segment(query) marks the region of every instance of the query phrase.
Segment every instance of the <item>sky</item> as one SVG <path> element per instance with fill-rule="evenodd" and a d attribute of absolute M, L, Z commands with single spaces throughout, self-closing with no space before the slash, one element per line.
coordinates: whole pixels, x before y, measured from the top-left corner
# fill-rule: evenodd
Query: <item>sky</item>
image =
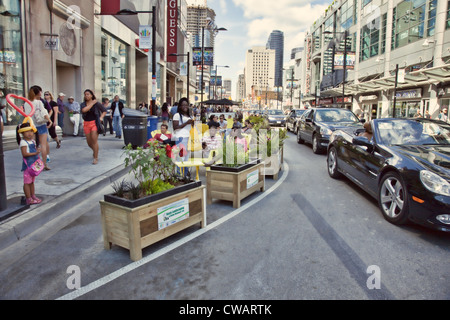
<path fill-rule="evenodd" d="M 247 50 L 254 46 L 265 46 L 271 32 L 276 29 L 284 32 L 284 65 L 289 62 L 292 48 L 304 46 L 304 39 L 305 33 L 318 18 L 324 14 L 326 8 L 331 4 L 332 0 L 318 0 L 314 1 L 300 0 L 207 0 L 207 6 L 216 12 L 216 25 L 227 29 L 229 31 L 220 31 L 216 37 L 215 51 L 215 64 L 222 66 L 227 65 L 231 68 L 218 68 L 218 75 L 232 80 L 232 98 L 236 100 L 236 86 L 238 75 L 244 73 L 246 54 Z"/>

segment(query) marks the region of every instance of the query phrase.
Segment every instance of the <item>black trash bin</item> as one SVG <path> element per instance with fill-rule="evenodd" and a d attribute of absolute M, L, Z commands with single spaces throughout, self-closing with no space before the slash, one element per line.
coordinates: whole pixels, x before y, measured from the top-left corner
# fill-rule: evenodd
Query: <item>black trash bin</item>
<path fill-rule="evenodd" d="M 122 120 L 122 127 L 125 145 L 131 144 L 134 148 L 139 146 L 140 147 L 144 146 L 147 141 L 147 115 L 137 110 L 129 109 L 124 107 L 123 112 L 125 116 Z"/>

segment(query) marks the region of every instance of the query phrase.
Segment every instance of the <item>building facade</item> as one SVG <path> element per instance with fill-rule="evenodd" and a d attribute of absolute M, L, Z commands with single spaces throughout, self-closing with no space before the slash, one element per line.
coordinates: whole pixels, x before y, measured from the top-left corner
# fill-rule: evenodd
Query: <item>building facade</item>
<path fill-rule="evenodd" d="M 278 86 L 282 86 L 282 69 L 284 62 L 284 33 L 278 30 L 274 30 L 269 36 L 266 46 L 267 49 L 271 49 L 275 50 L 275 78 L 274 85 L 278 87 Z"/>
<path fill-rule="evenodd" d="M 266 91 L 270 88 L 274 88 L 275 74 L 275 50 L 266 48 L 261 46 L 256 46 L 246 52 L 245 82 L 247 98 L 251 100 L 253 104 L 259 95 L 261 96 L 262 91 Z"/>
<path fill-rule="evenodd" d="M 63 92 L 67 97 L 73 96 L 77 102 L 82 102 L 84 89 L 92 89 L 98 100 L 118 95 L 127 108 L 136 109 L 140 103 L 144 102 L 150 105 L 154 96 L 157 107 L 167 101 L 171 103 L 187 94 L 187 76 L 180 76 L 180 62 L 187 62 L 187 57 L 179 58 L 177 62 L 167 62 L 167 1 L 162 0 L 140 1 L 136 0 L 124 1 L 114 1 L 117 5 L 114 12 L 106 13 L 102 11 L 102 4 L 100 0 L 81 1 L 41 0 L 28 1 L 20 0 L 2 0 L 0 7 L 0 104 L 8 127 L 13 128 L 24 119 L 16 110 L 6 104 L 5 96 L 10 93 L 26 97 L 31 86 L 40 85 L 44 91 L 49 90 L 56 99 L 59 92 Z M 185 0 L 178 0 L 177 52 L 183 54 L 191 51 L 187 29 L 187 5 Z M 157 22 L 155 37 L 156 46 L 154 50 L 156 58 L 156 68 L 152 67 L 152 50 L 139 48 L 139 25 L 151 25 L 153 13 Z M 119 9 L 142 12 L 134 15 L 117 15 Z M 69 132 L 73 130 L 69 117 L 65 117 L 64 130 Z M 195 86 L 191 84 L 190 89 L 194 94 Z M 195 84 L 195 69 L 194 75 L 190 77 Z M 152 76 L 153 69 L 156 76 L 153 81 Z M 157 9 L 151 14 L 153 6 Z"/>
<path fill-rule="evenodd" d="M 317 20 L 306 34 L 302 61 L 302 104 L 307 105 L 330 105 L 349 108 L 355 112 L 364 114 L 366 119 L 394 116 L 401 117 L 413 116 L 419 110 L 423 116 L 427 111 L 433 117 L 437 117 L 441 109 L 449 104 L 450 88 L 450 1 L 425 0 L 343 0 L 333 2 L 322 16 Z M 397 103 L 394 109 L 394 96 Z"/>

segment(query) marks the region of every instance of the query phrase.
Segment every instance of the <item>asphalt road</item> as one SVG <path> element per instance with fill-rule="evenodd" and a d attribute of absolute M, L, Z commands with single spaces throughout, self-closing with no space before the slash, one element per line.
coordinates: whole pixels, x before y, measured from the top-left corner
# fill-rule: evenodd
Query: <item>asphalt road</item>
<path fill-rule="evenodd" d="M 215 201 L 208 209 L 208 226 L 205 230 L 195 226 L 143 250 L 143 259 L 135 263 L 130 260 L 128 251 L 115 246 L 109 252 L 103 248 L 99 201 L 105 193 L 112 192 L 109 187 L 92 195 L 71 210 L 85 210 L 83 216 L 63 229 L 57 220 L 34 236 L 32 249 L 20 248 L 21 254 L 6 267 L 0 270 L 0 299 L 69 299 L 92 300 L 114 299 L 129 300 L 305 300 L 370 300 L 409 299 L 450 300 L 450 277 L 448 271 L 450 259 L 450 235 L 415 225 L 397 227 L 384 220 L 375 201 L 346 179 L 336 180 L 329 178 L 326 169 L 326 155 L 313 155 L 310 145 L 299 145 L 291 132 L 284 151 L 285 167 L 277 182 L 268 177 L 265 193 L 257 193 L 243 201 L 241 209 L 235 211 L 229 202 Z M 67 272 L 70 265 L 79 268 L 81 289 L 75 290 L 67 288 L 67 282 L 73 280 L 71 272 Z"/>

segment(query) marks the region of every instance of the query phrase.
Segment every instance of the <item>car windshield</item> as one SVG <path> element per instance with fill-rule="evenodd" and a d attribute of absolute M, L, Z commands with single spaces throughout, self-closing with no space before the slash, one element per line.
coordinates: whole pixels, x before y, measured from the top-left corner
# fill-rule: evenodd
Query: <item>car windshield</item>
<path fill-rule="evenodd" d="M 268 110 L 267 113 L 269 115 L 284 115 L 284 113 L 280 110 Z"/>
<path fill-rule="evenodd" d="M 450 145 L 450 125 L 440 122 L 431 121 L 423 119 L 389 119 L 391 120 L 381 121 L 376 124 L 376 128 L 379 138 L 381 144 L 392 145 Z"/>
<path fill-rule="evenodd" d="M 297 110 L 295 111 L 296 115 L 296 116 L 300 116 L 306 111 L 304 110 Z"/>
<path fill-rule="evenodd" d="M 344 109 L 337 109 L 329 110 L 323 109 L 325 110 L 317 110 L 316 115 L 316 121 L 327 122 L 359 122 L 359 120 L 350 110 Z"/>

